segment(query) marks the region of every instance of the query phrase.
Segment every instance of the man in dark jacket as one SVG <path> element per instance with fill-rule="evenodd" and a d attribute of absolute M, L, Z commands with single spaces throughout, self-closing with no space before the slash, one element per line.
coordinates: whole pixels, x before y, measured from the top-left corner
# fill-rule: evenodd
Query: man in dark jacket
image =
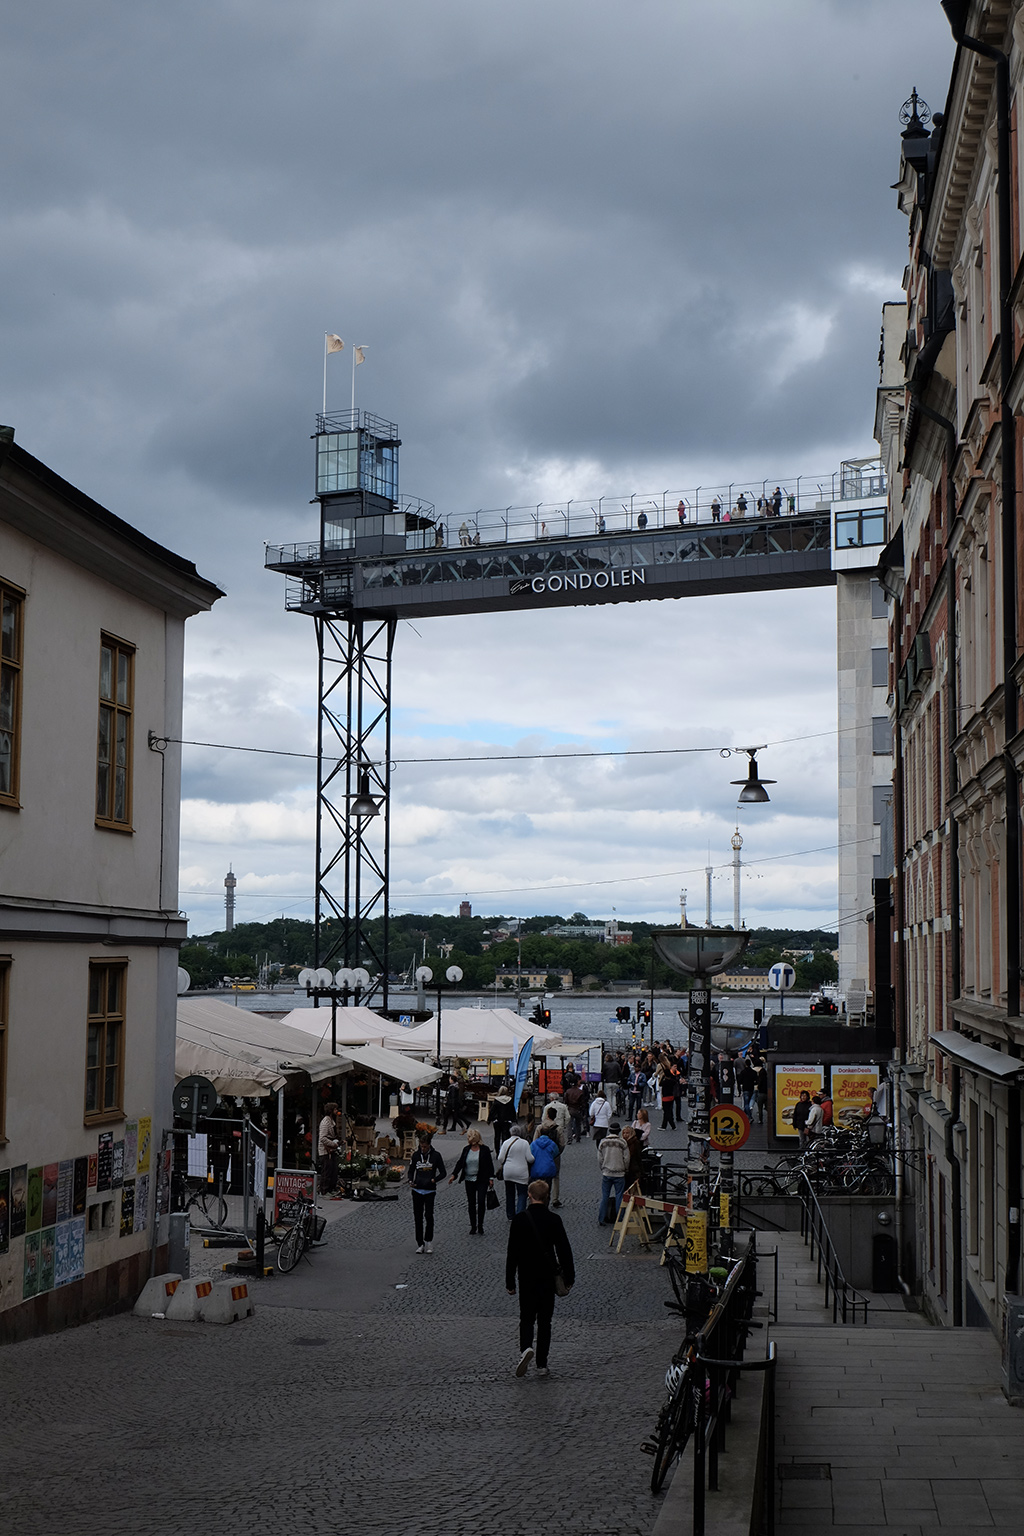
<path fill-rule="evenodd" d="M 574 1284 L 575 1272 L 571 1247 L 561 1219 L 548 1209 L 549 1187 L 544 1180 L 534 1180 L 529 1184 L 527 1209 L 514 1217 L 510 1223 L 506 1261 L 506 1287 L 509 1294 L 515 1296 L 518 1282 L 520 1323 L 519 1330 L 520 1356 L 514 1371 L 517 1377 L 524 1377 L 534 1356 L 534 1329 L 536 1325 L 536 1358 L 538 1375 L 548 1375 L 548 1355 L 554 1306 L 556 1273 L 568 1288 Z"/>

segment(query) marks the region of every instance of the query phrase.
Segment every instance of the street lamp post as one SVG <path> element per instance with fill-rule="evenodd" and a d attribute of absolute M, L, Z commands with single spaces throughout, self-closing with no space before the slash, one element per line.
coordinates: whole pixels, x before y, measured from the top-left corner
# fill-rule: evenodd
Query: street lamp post
<path fill-rule="evenodd" d="M 709 1138 L 710 1126 L 711 1001 L 709 977 L 729 966 L 746 948 L 751 935 L 730 929 L 688 928 L 655 931 L 651 936 L 657 954 L 674 972 L 693 976 L 689 1005 L 689 1053 L 687 1087 L 688 1119 L 687 1165 L 691 1197 L 686 1226 L 686 1269 L 689 1274 L 706 1275 L 709 1268 L 710 1168 Z M 723 1176 L 729 1171 L 723 1164 Z"/>

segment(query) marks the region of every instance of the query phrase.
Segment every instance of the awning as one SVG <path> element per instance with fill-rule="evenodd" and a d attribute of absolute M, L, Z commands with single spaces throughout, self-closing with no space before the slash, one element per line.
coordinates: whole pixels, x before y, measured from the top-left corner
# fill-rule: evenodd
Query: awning
<path fill-rule="evenodd" d="M 929 1035 L 930 1042 L 945 1055 L 962 1067 L 1000 1082 L 1012 1083 L 1024 1076 L 1024 1060 L 1013 1057 L 968 1038 L 957 1031 L 943 1031 Z"/>
<path fill-rule="evenodd" d="M 394 1051 L 371 1044 L 354 1047 L 346 1047 L 345 1054 L 354 1063 L 400 1082 L 407 1082 L 414 1089 L 436 1081 L 442 1074 L 441 1070 Z"/>
<path fill-rule="evenodd" d="M 303 1072 L 308 1074 L 313 1083 L 349 1073 L 353 1065 L 348 1052 L 346 1056 L 322 1055 L 318 1054 L 309 1056 L 282 1058 L 278 1064 L 282 1072 L 287 1073 Z"/>
<path fill-rule="evenodd" d="M 218 1094 L 245 1097 L 264 1097 L 273 1094 L 287 1082 L 284 1075 L 257 1061 L 238 1054 L 230 1054 L 179 1037 L 176 1043 L 175 1058 L 175 1074 L 177 1082 L 191 1076 L 201 1076 L 212 1082 Z"/>

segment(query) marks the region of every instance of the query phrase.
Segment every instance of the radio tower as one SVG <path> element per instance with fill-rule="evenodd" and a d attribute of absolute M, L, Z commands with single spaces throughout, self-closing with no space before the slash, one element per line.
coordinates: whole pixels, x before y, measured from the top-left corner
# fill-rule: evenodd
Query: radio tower
<path fill-rule="evenodd" d="M 237 881 L 230 867 L 224 881 L 225 893 L 225 932 L 232 932 L 234 925 L 235 889 Z"/>

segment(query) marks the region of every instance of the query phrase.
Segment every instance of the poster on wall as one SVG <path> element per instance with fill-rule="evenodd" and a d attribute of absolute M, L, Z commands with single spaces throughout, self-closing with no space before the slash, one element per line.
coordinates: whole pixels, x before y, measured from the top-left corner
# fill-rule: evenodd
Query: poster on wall
<path fill-rule="evenodd" d="M 43 1171 L 43 1223 L 44 1227 L 52 1227 L 57 1219 L 57 1185 L 60 1180 L 60 1163 L 48 1163 Z"/>
<path fill-rule="evenodd" d="M 821 1091 L 824 1081 L 824 1068 L 820 1065 L 777 1065 L 775 1069 L 775 1136 L 797 1138 L 799 1134 L 792 1124 L 793 1110 L 803 1090 L 812 1095 Z"/>
<path fill-rule="evenodd" d="M 26 1235 L 24 1251 L 23 1286 L 23 1300 L 36 1296 L 38 1290 L 40 1235 L 37 1231 Z"/>
<path fill-rule="evenodd" d="M 40 1234 L 39 1277 L 37 1289 L 37 1295 L 54 1289 L 54 1263 L 55 1227 L 47 1227 Z"/>
<path fill-rule="evenodd" d="M 113 1142 L 112 1151 L 111 1174 L 111 1188 L 115 1190 L 121 1188 L 124 1181 L 124 1143 L 123 1140 Z"/>
<path fill-rule="evenodd" d="M 0 1255 L 9 1252 L 10 1232 L 10 1169 L 0 1170 Z"/>
<path fill-rule="evenodd" d="M 297 1195 L 302 1195 L 315 1202 L 316 1196 L 316 1174 L 309 1170 L 292 1170 L 280 1169 L 275 1173 L 273 1221 L 275 1225 L 288 1218 L 291 1213 Z"/>
<path fill-rule="evenodd" d="M 74 1183 L 74 1159 L 62 1160 L 59 1166 L 59 1173 L 57 1189 L 57 1203 L 56 1222 L 60 1223 L 69 1220 L 72 1214 Z"/>
<path fill-rule="evenodd" d="M 99 1160 L 97 1154 L 90 1154 L 87 1159 L 88 1168 L 87 1187 L 96 1189 L 98 1181 L 98 1166 Z"/>
<path fill-rule="evenodd" d="M 158 1216 L 165 1216 L 169 1213 L 172 1182 L 172 1152 L 169 1148 L 158 1154 L 157 1211 Z"/>
<path fill-rule="evenodd" d="M 135 1184 L 134 1215 L 134 1228 L 135 1234 L 147 1230 L 148 1222 L 149 1192 L 150 1180 L 148 1173 L 137 1177 Z"/>
<path fill-rule="evenodd" d="M 45 1168 L 37 1167 L 28 1169 L 26 1216 L 26 1232 L 38 1231 L 45 1222 L 50 1209 L 47 1199 L 47 1176 L 51 1169 L 56 1176 L 56 1165 L 49 1165 Z"/>
<path fill-rule="evenodd" d="M 12 1238 L 23 1236 L 26 1230 L 27 1204 L 27 1165 L 20 1165 L 11 1169 L 10 1179 L 11 1197 L 10 1234 Z"/>
<path fill-rule="evenodd" d="M 134 1225 L 135 1180 L 126 1180 L 123 1185 L 121 1192 L 120 1233 L 121 1238 L 133 1234 Z"/>
<path fill-rule="evenodd" d="M 879 1068 L 875 1065 L 859 1066 L 858 1065 L 832 1065 L 831 1072 L 831 1094 L 833 1106 L 833 1124 L 846 1128 L 863 1120 L 863 1111 L 871 1108 L 873 1095 L 879 1084 Z"/>
<path fill-rule="evenodd" d="M 103 1192 L 111 1189 L 113 1146 L 113 1131 L 99 1133 L 98 1142 L 97 1165 L 97 1177 L 96 1186 L 97 1192 Z"/>
<path fill-rule="evenodd" d="M 83 1214 L 86 1208 L 87 1190 L 87 1182 L 89 1159 L 86 1155 L 74 1159 L 72 1201 L 72 1215 L 78 1215 Z"/>
<path fill-rule="evenodd" d="M 136 1173 L 138 1142 L 138 1122 L 130 1121 L 125 1123 L 123 1177 L 126 1179 L 135 1177 Z"/>
<path fill-rule="evenodd" d="M 150 1164 L 152 1133 L 152 1117 L 141 1117 L 138 1122 L 138 1149 L 137 1172 L 141 1174 L 150 1172 Z"/>
<path fill-rule="evenodd" d="M 56 1228 L 54 1251 L 54 1288 L 58 1288 L 83 1278 L 85 1270 L 85 1217 L 72 1219 Z"/>

